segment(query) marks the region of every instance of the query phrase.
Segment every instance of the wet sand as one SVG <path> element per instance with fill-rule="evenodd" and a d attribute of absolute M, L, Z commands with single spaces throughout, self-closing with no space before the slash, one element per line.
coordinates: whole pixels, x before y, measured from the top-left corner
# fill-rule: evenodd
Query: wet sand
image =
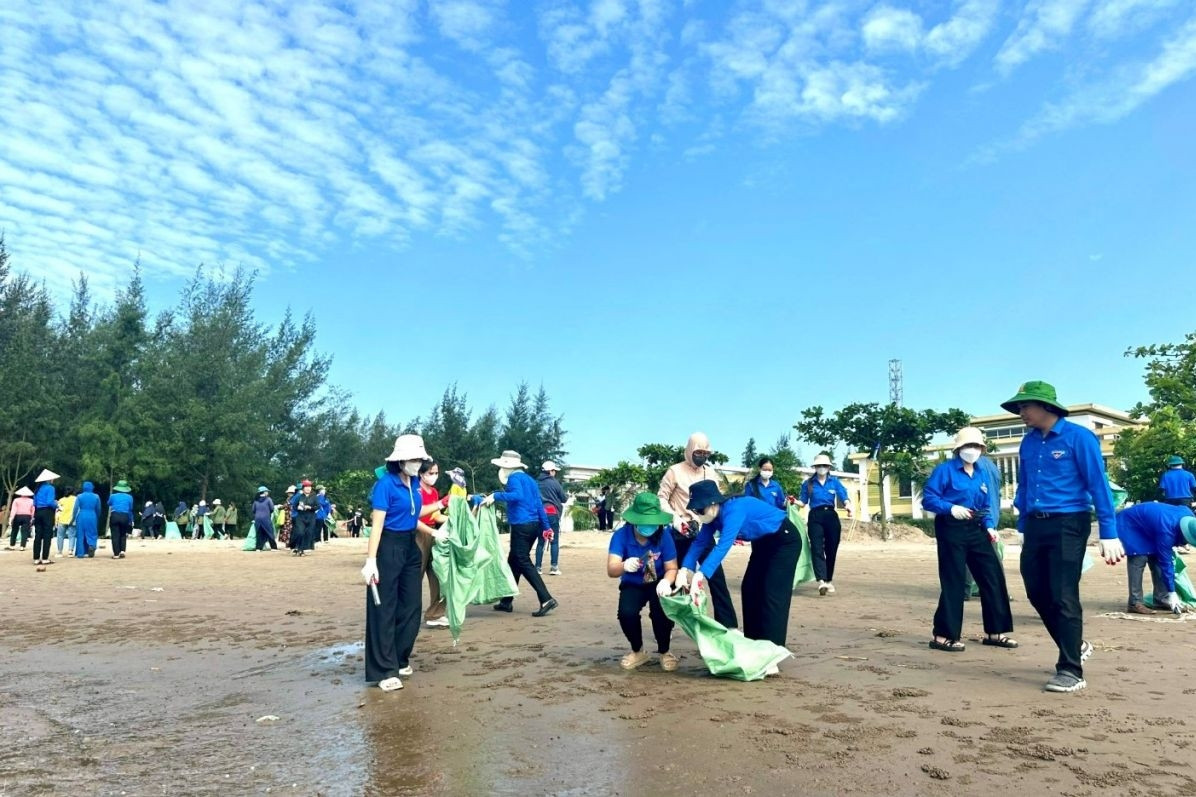
<path fill-rule="evenodd" d="M 1196 621 L 1123 616 L 1126 570 L 1098 565 L 1084 577 L 1086 635 L 1097 648 L 1086 669 L 1088 690 L 1067 696 L 1042 693 L 1056 653 L 1023 594 L 1013 546 L 1006 557 L 1019 650 L 980 646 L 979 602 L 967 604 L 964 654 L 933 652 L 925 646 L 938 592 L 933 542 L 847 542 L 841 550 L 836 596 L 820 598 L 810 584 L 798 589 L 791 616 L 788 659 L 777 677 L 749 684 L 711 678 L 684 634 L 673 633 L 681 669 L 664 674 L 654 662 L 628 674 L 617 667 L 626 645 L 615 620 L 616 583 L 604 575 L 606 535 L 578 532 L 564 537 L 561 577 L 545 577 L 561 608 L 545 619 L 530 617 L 537 603 L 526 589 L 512 616 L 473 606 L 457 647 L 444 628 L 421 631 L 406 688 L 390 695 L 365 687 L 360 652 L 365 596 L 359 580 L 365 541 L 336 540 L 301 560 L 286 554 L 240 552 L 238 542 L 131 542 L 127 559 L 64 560 L 36 573 L 27 554 L 0 552 L 0 628 L 0 795 L 320 794 L 324 795 L 477 794 L 653 795 L 732 794 L 987 794 L 1011 790 L 1026 795 L 1196 795 L 1196 672 L 1192 668 Z M 749 551 L 735 548 L 726 567 L 735 597 Z"/>

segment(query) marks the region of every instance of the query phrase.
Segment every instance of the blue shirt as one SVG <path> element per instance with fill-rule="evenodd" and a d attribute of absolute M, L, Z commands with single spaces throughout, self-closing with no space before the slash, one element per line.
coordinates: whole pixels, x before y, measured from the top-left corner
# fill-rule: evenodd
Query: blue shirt
<path fill-rule="evenodd" d="M 766 503 L 784 509 L 786 504 L 786 498 L 784 489 L 776 479 L 772 479 L 766 484 L 758 477 L 747 482 L 743 494 L 762 500 Z"/>
<path fill-rule="evenodd" d="M 108 497 L 108 507 L 110 513 L 121 512 L 128 514 L 132 519 L 134 502 L 131 493 L 115 492 Z"/>
<path fill-rule="evenodd" d="M 81 519 L 92 524 L 97 523 L 101 507 L 100 497 L 90 490 L 85 489 L 77 495 L 71 521 L 73 526 Z"/>
<path fill-rule="evenodd" d="M 541 529 L 550 529 L 551 525 L 545 511 L 537 483 L 523 471 L 517 470 L 510 474 L 504 491 L 493 493 L 494 500 L 506 503 L 508 520 L 511 525 L 519 525 L 539 522 Z"/>
<path fill-rule="evenodd" d="M 321 520 L 327 518 L 331 512 L 331 504 L 325 495 L 317 495 L 317 500 L 316 502 L 319 507 L 316 512 L 316 518 Z"/>
<path fill-rule="evenodd" d="M 835 507 L 835 497 L 846 504 L 848 500 L 848 494 L 846 490 L 836 477 L 828 475 L 825 484 L 819 482 L 817 476 L 812 477 L 803 482 L 800 492 L 799 499 L 801 503 L 806 504 L 812 509 L 824 506 Z"/>
<path fill-rule="evenodd" d="M 1017 491 L 1014 502 L 1019 512 L 1018 529 L 1024 531 L 1026 518 L 1033 512 L 1067 513 L 1088 511 L 1095 507 L 1100 539 L 1112 539 L 1117 537 L 1112 495 L 1107 480 L 1099 442 L 1094 432 L 1060 417 L 1055 425 L 1045 435 L 1037 428 L 1030 428 L 1021 443 L 1019 451 L 1020 463 Z"/>
<path fill-rule="evenodd" d="M 58 508 L 58 504 L 56 500 L 55 490 L 52 484 L 46 482 L 41 485 L 36 492 L 34 498 L 34 506 L 35 510 L 39 508 Z"/>
<path fill-rule="evenodd" d="M 621 583 L 643 585 L 648 557 L 655 559 L 655 570 L 658 580 L 663 577 L 665 570 L 664 563 L 678 559 L 676 549 L 667 525 L 659 537 L 659 542 L 653 543 L 649 540 L 642 545 L 636 539 L 633 525 L 629 523 L 622 526 L 612 534 L 608 552 L 625 560 L 632 557 L 639 557 L 645 566 L 635 573 L 624 572 L 620 579 Z"/>
<path fill-rule="evenodd" d="M 786 517 L 785 511 L 771 506 L 760 500 L 749 496 L 742 496 L 730 499 L 721 504 L 720 512 L 715 520 L 702 526 L 684 559 L 683 567 L 693 571 L 699 558 L 710 550 L 710 555 L 704 559 L 699 570 L 707 577 L 716 571 L 737 538 L 750 541 L 778 531 Z M 715 538 L 715 531 L 719 532 L 717 542 Z"/>
<path fill-rule="evenodd" d="M 1160 479 L 1159 485 L 1165 498 L 1190 500 L 1196 487 L 1196 476 L 1181 467 L 1166 470 Z"/>
<path fill-rule="evenodd" d="M 974 464 L 972 475 L 965 472 L 963 460 L 956 456 L 950 460 L 937 465 L 923 486 L 922 507 L 937 515 L 950 515 L 952 506 L 959 505 L 971 510 L 978 517 L 983 517 L 987 528 L 994 529 L 999 515 L 995 496 L 992 491 L 990 474 L 978 461 Z"/>
<path fill-rule="evenodd" d="M 1166 592 L 1176 592 L 1172 547 L 1187 544 L 1179 526 L 1181 518 L 1194 516 L 1192 510 L 1187 507 L 1170 505 L 1157 502 L 1150 502 L 1133 506 L 1122 511 L 1117 515 L 1117 532 L 1127 555 L 1147 555 L 1154 559 L 1167 586 Z"/>
<path fill-rule="evenodd" d="M 411 486 L 404 485 L 398 475 L 387 473 L 374 485 L 371 495 L 372 509 L 386 512 L 383 529 L 390 532 L 413 532 L 416 527 L 422 507 L 422 498 L 418 489 L 412 482 Z"/>

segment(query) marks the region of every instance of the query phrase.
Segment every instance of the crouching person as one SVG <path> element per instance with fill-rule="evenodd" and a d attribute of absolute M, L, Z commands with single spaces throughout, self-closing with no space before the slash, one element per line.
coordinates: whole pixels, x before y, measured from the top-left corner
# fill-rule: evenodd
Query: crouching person
<path fill-rule="evenodd" d="M 659 597 L 671 594 L 678 569 L 677 555 L 671 534 L 667 533 L 673 516 L 662 510 L 657 495 L 643 491 L 636 496 L 631 506 L 622 516 L 626 523 L 611 536 L 607 568 L 608 576 L 620 579 L 618 613 L 619 624 L 631 647 L 631 652 L 621 658 L 622 669 L 632 670 L 646 663 L 652 658 L 643 648 L 643 635 L 640 614 L 646 604 L 649 609 L 649 615 L 662 670 L 673 671 L 678 667 L 678 659 L 670 651 L 671 634 L 674 623 L 665 616 Z"/>

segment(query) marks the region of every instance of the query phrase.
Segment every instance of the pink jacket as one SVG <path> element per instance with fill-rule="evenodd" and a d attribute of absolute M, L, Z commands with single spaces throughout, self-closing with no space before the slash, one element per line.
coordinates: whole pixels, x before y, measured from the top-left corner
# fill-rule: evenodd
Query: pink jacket
<path fill-rule="evenodd" d="M 663 509 L 674 514 L 673 526 L 679 529 L 682 523 L 691 520 L 693 516 L 686 508 L 690 495 L 690 487 L 695 483 L 702 480 L 713 480 L 720 483 L 720 489 L 724 489 L 720 477 L 716 470 L 708 464 L 698 467 L 692 464 L 692 453 L 699 448 L 709 450 L 709 441 L 703 433 L 695 433 L 689 438 L 685 451 L 685 461 L 672 465 L 663 476 L 657 494 Z"/>
<path fill-rule="evenodd" d="M 19 496 L 13 501 L 11 515 L 14 517 L 22 515 L 32 516 L 34 513 L 34 502 L 32 498 L 23 496 Z"/>

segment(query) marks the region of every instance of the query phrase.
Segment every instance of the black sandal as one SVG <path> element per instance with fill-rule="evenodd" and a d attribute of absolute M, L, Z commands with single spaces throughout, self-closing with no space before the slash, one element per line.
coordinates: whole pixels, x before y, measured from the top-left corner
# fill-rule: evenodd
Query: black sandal
<path fill-rule="evenodd" d="M 995 646 L 1008 649 L 1015 649 L 1019 647 L 1018 642 L 1004 634 L 1000 634 L 994 637 L 985 637 L 982 641 L 982 645 Z"/>
<path fill-rule="evenodd" d="M 933 639 L 929 642 L 929 648 L 946 652 L 962 652 L 967 648 L 964 644 L 958 640 L 945 642 L 941 642 L 937 640 Z"/>

